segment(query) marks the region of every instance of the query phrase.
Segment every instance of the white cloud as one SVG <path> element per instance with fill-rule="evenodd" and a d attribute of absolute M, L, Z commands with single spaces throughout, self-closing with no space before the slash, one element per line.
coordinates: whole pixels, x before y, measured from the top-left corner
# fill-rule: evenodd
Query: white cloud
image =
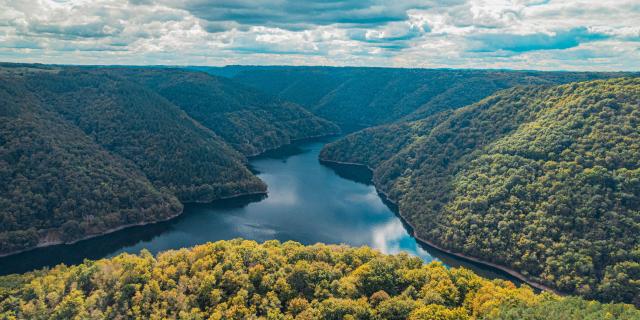
<path fill-rule="evenodd" d="M 537 0 L 399 1 L 366 0 L 362 1 L 308 1 L 278 0 L 274 1 L 178 0 L 73 0 L 65 1 L 43 0 L 0 0 L 0 61 L 97 64 L 179 64 L 208 65 L 238 64 L 363 65 L 410 67 L 452 67 L 591 70 L 640 70 L 640 26 L 640 4 L 635 0 L 602 1 L 598 2 L 578 0 L 556 1 Z"/>

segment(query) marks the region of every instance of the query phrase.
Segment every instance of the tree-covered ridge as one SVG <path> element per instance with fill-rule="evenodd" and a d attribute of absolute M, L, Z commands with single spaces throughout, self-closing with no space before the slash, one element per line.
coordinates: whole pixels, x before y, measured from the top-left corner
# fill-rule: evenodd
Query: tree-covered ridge
<path fill-rule="evenodd" d="M 501 92 L 478 103 L 455 111 L 431 130 L 415 136 L 404 135 L 411 142 L 388 159 L 363 158 L 356 153 L 374 137 L 379 144 L 400 139 L 390 131 L 387 138 L 364 131 L 327 147 L 322 154 L 323 160 L 348 161 L 352 159 L 375 167 L 374 178 L 377 186 L 399 204 L 400 213 L 416 228 L 417 235 L 446 248 L 510 267 L 532 279 L 563 291 L 608 301 L 623 301 L 640 305 L 640 148 L 640 78 L 575 83 L 549 88 L 518 88 Z M 405 126 L 420 127 L 429 118 Z"/>
<path fill-rule="evenodd" d="M 0 254 L 18 251 L 38 245 L 71 241 L 98 234 L 121 226 L 162 220 L 179 214 L 183 207 L 172 194 L 154 187 L 137 167 L 126 161 L 109 153 L 76 127 L 67 123 L 57 114 L 46 110 L 37 96 L 25 88 L 23 80 L 2 74 L 0 80 L 0 180 Z"/>
<path fill-rule="evenodd" d="M 28 73 L 25 80 L 31 92 L 37 92 L 46 106 L 80 128 L 106 149 L 135 163 L 158 188 L 167 188 L 182 201 L 208 201 L 249 192 L 265 191 L 265 185 L 243 165 L 244 157 L 231 148 L 218 136 L 192 119 L 182 110 L 162 97 L 138 84 L 119 77 L 108 75 L 99 70 L 63 69 L 56 73 Z"/>
<path fill-rule="evenodd" d="M 279 100 L 238 83 L 201 72 L 186 71 L 178 69 L 149 69 L 127 68 L 125 69 L 107 69 L 111 73 L 139 83 L 161 95 L 182 109 L 191 117 L 212 130 L 233 147 L 246 155 L 255 155 L 300 139 L 338 133 L 340 129 L 335 125 L 314 115 L 297 105 Z"/>
<path fill-rule="evenodd" d="M 312 115 L 299 107 L 279 102 L 255 91 L 203 73 L 171 69 L 153 71 L 138 68 L 124 69 L 89 67 L 69 67 L 25 64 L 0 64 L 0 176 L 2 180 L 0 187 L 0 255 L 49 244 L 75 241 L 130 225 L 160 221 L 178 215 L 182 209 L 180 202 L 204 202 L 249 193 L 266 192 L 266 185 L 247 169 L 245 156 L 233 148 L 230 144 L 247 153 L 253 153 L 301 138 L 336 133 L 337 126 Z M 181 106 L 208 121 L 206 125 L 192 118 Z M 220 135 L 232 132 L 229 143 Z M 171 101 L 181 102 L 180 107 Z"/>
<path fill-rule="evenodd" d="M 518 288 L 509 282 L 501 280 L 486 280 L 465 269 L 448 269 L 437 263 L 424 264 L 419 258 L 402 254 L 393 256 L 385 255 L 366 247 L 358 248 L 322 245 L 304 246 L 298 243 L 269 241 L 262 244 L 238 239 L 205 244 L 189 249 L 164 252 L 155 257 L 145 251 L 138 255 L 123 254 L 113 258 L 86 262 L 77 266 L 63 266 L 24 274 L 0 277 L 0 313 L 3 318 L 54 319 L 117 319 L 121 318 L 150 319 L 174 318 L 189 319 L 499 319 L 638 319 L 640 311 L 629 305 L 602 304 L 574 298 L 564 298 L 548 293 L 536 294 L 528 287 Z"/>
<path fill-rule="evenodd" d="M 355 164 L 362 164 L 367 166 L 372 169 L 377 167 L 383 162 L 391 158 L 406 147 L 414 143 L 416 139 L 428 133 L 437 125 L 451 115 L 450 111 L 444 111 L 421 121 L 409 122 L 399 122 L 391 124 L 367 128 L 352 134 L 350 134 L 334 142 L 322 149 L 319 157 L 322 160 L 344 162 Z"/>
<path fill-rule="evenodd" d="M 232 66 L 223 68 L 200 68 L 205 71 L 230 77 L 236 81 L 299 104 L 320 116 L 339 123 L 365 125 L 369 126 L 387 123 L 401 119 L 408 120 L 420 119 L 444 110 L 456 109 L 476 102 L 500 90 L 516 86 L 533 85 L 555 85 L 570 82 L 625 76 L 631 73 L 555 72 L 492 70 L 418 69 L 370 68 L 346 67 L 342 68 L 326 67 L 273 67 Z"/>

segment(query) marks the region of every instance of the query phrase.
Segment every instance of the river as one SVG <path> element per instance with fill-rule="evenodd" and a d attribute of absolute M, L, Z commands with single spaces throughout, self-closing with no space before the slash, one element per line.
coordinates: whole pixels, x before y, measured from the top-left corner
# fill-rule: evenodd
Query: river
<path fill-rule="evenodd" d="M 145 248 L 153 253 L 165 250 L 182 248 L 217 240 L 243 238 L 259 241 L 274 239 L 282 241 L 293 240 L 306 244 L 321 242 L 356 246 L 367 245 L 386 253 L 406 252 L 419 257 L 426 261 L 438 260 L 449 266 L 464 266 L 485 277 L 515 280 L 502 272 L 464 261 L 430 247 L 421 245 L 407 232 L 407 228 L 388 205 L 380 198 L 371 182 L 370 172 L 364 168 L 353 166 L 326 166 L 319 162 L 318 155 L 322 147 L 336 137 L 296 143 L 251 159 L 250 166 L 268 186 L 268 195 L 240 197 L 208 204 L 186 205 L 183 214 L 177 218 L 166 222 L 127 229 L 74 244 L 45 247 L 0 259 L 0 274 L 19 273 L 62 263 L 77 264 L 86 259 L 96 259 L 113 256 L 124 252 L 136 253 Z"/>

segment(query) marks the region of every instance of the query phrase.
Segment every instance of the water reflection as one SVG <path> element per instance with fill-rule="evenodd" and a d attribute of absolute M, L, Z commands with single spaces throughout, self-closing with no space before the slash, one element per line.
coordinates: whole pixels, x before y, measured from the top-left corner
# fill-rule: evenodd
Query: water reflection
<path fill-rule="evenodd" d="M 178 218 L 165 223 L 129 229 L 73 245 L 43 248 L 15 256 L 0 259 L 0 274 L 27 271 L 60 263 L 75 264 L 86 258 L 93 259 L 111 256 L 124 252 L 136 253 L 144 248 L 154 253 L 164 250 L 189 247 L 206 242 L 239 237 L 259 241 L 277 239 L 282 241 L 293 240 L 306 244 L 321 242 L 327 243 L 371 246 L 385 253 L 407 252 L 420 257 L 426 261 L 439 260 L 450 266 L 467 266 L 488 277 L 503 277 L 475 265 L 467 264 L 431 248 L 421 247 L 409 234 L 406 227 L 390 208 L 378 195 L 371 183 L 371 174 L 366 168 L 340 165 L 322 165 L 317 159 L 320 150 L 327 141 L 316 141 L 293 145 L 250 160 L 251 167 L 268 186 L 268 197 L 245 197 L 208 204 L 186 205 L 184 214 Z"/>
<path fill-rule="evenodd" d="M 354 165 L 335 163 L 326 163 L 319 160 L 320 163 L 331 168 L 339 177 L 355 182 L 367 185 L 372 185 L 371 181 L 372 179 L 372 174 L 370 170 L 364 166 Z"/>
<path fill-rule="evenodd" d="M 428 262 L 439 259 L 433 257 L 431 254 L 419 246 L 415 240 L 408 235 L 407 231 L 402 223 L 399 219 L 394 219 L 383 225 L 377 227 L 372 230 L 372 246 L 384 253 L 395 254 L 402 252 L 407 252 L 417 256 Z"/>
<path fill-rule="evenodd" d="M 70 264 L 79 264 L 85 259 L 98 259 L 112 255 L 117 252 L 122 252 L 122 248 L 135 248 L 137 244 L 153 242 L 158 236 L 177 231 L 182 221 L 197 217 L 182 215 L 170 221 L 144 226 L 128 228 L 108 235 L 79 242 L 74 244 L 53 246 L 30 251 L 4 258 L 0 258 L 0 274 L 20 273 L 44 267 L 50 267 L 61 263 Z M 221 211 L 244 208 L 247 204 L 265 199 L 263 195 L 252 195 L 237 198 L 218 201 L 212 204 L 203 205 L 212 210 Z"/>

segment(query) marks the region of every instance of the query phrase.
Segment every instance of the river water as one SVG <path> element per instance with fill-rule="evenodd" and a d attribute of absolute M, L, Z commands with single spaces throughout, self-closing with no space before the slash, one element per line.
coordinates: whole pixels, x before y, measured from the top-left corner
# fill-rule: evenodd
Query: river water
<path fill-rule="evenodd" d="M 123 252 L 136 253 L 145 248 L 153 253 L 165 250 L 182 248 L 217 240 L 240 238 L 262 241 L 273 239 L 284 241 L 294 240 L 308 245 L 319 242 L 337 244 L 343 243 L 354 246 L 367 245 L 386 253 L 406 252 L 419 257 L 426 261 L 438 260 L 449 266 L 465 266 L 486 277 L 513 279 L 500 272 L 475 264 L 465 262 L 427 246 L 422 246 L 412 237 L 392 209 L 380 198 L 370 180 L 370 172 L 364 168 L 352 166 L 326 166 L 319 162 L 318 155 L 323 146 L 334 138 L 326 138 L 292 144 L 250 160 L 251 167 L 268 186 L 268 196 L 248 196 L 216 202 L 212 204 L 186 205 L 184 213 L 179 217 L 170 221 L 146 226 L 131 228 L 70 245 L 60 245 L 43 248 L 0 259 L 0 274 L 19 273 L 62 263 L 77 264 L 86 259 L 95 259 L 113 256 Z"/>

